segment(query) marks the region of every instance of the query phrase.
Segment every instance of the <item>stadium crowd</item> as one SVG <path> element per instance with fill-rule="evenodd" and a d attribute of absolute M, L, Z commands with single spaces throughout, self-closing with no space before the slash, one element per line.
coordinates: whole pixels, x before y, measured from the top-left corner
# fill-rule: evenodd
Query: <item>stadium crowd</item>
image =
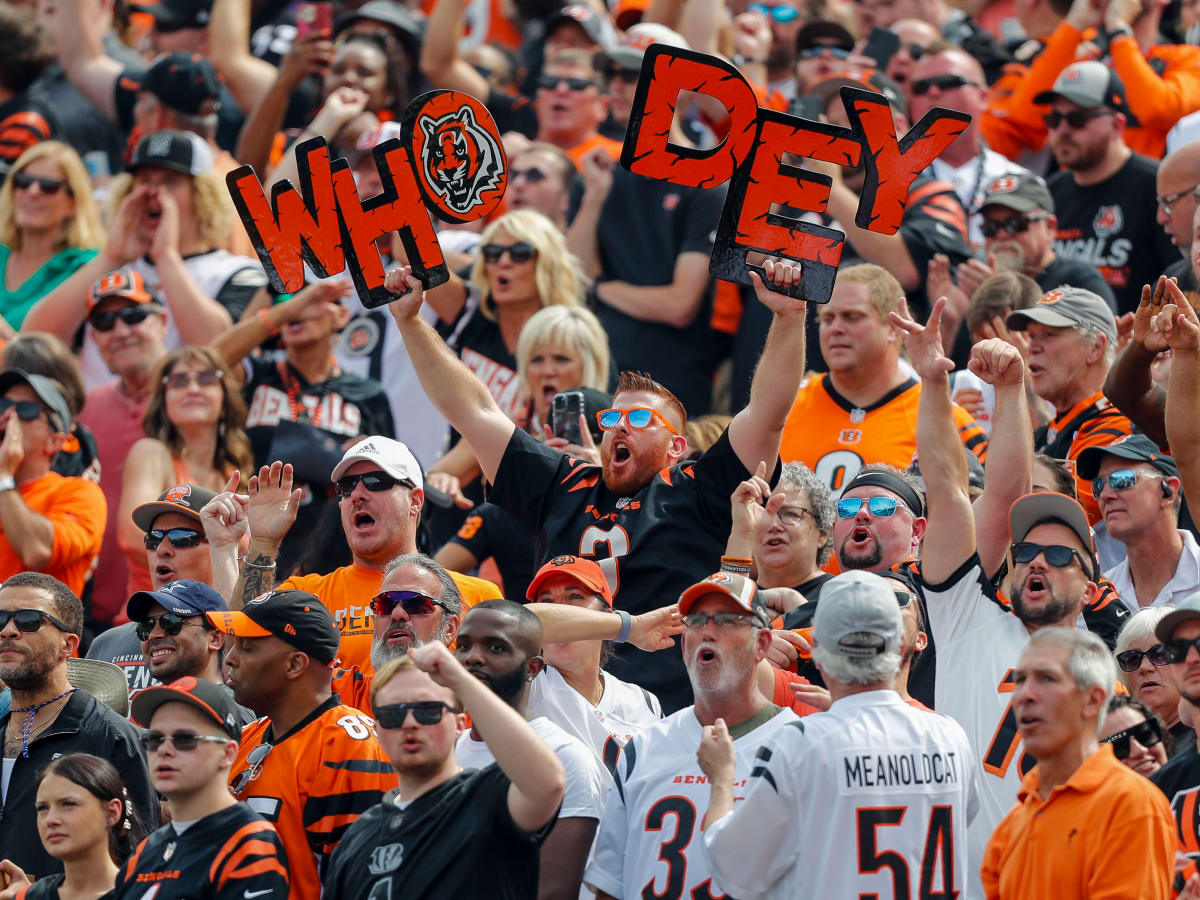
<path fill-rule="evenodd" d="M 909 898 L 1200 898 L 1200 537 L 1190 505 L 1200 492 L 1200 8 L 1191 0 L 303 0 L 0 0 L 0 900 L 243 898 Z M 851 127 L 842 87 L 880 93 L 900 137 L 938 108 L 961 114 L 961 132 L 912 182 L 894 233 L 873 230 L 859 211 L 879 181 L 875 164 L 805 160 L 793 195 L 776 197 L 768 217 L 846 234 L 829 302 L 798 300 L 803 264 L 764 255 L 743 285 L 709 275 L 730 186 L 687 187 L 632 172 L 619 161 L 644 99 L 643 59 L 654 44 L 718 57 L 747 81 L 761 109 Z M 450 279 L 426 288 L 410 234 L 378 239 L 389 305 L 365 305 L 349 272 L 320 272 L 310 251 L 302 288 L 280 294 L 268 248 L 243 226 L 224 176 L 250 164 L 264 185 L 303 180 L 295 146 L 322 137 L 366 200 L 393 188 L 373 150 L 403 133 L 410 101 L 433 89 L 469 93 L 492 113 L 508 165 L 503 204 L 480 221 L 436 225 Z M 680 93 L 668 139 L 693 158 L 725 141 L 736 116 L 712 95 Z M 468 169 L 477 134 L 460 122 L 437 138 Z"/>

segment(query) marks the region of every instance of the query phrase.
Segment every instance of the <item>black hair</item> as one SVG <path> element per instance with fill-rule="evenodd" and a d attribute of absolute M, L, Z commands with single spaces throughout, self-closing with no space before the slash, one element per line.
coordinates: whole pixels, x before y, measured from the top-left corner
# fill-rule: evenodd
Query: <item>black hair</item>
<path fill-rule="evenodd" d="M 543 627 L 540 619 L 524 605 L 511 600 L 496 598 L 486 600 L 476 604 L 467 614 L 468 618 L 473 610 L 494 610 L 512 618 L 515 622 L 520 639 L 527 656 L 535 656 L 540 653 L 544 637 Z"/>
<path fill-rule="evenodd" d="M 77 636 L 82 634 L 84 615 L 82 601 L 64 583 L 49 575 L 39 572 L 25 571 L 14 574 L 0 584 L 0 589 L 11 587 L 33 587 L 47 592 L 51 597 L 55 615 L 67 625 L 69 631 Z"/>
<path fill-rule="evenodd" d="M 99 757 L 86 753 L 71 753 L 56 758 L 37 775 L 39 785 L 45 777 L 52 774 L 66 779 L 86 790 L 105 804 L 114 799 L 122 801 L 122 815 L 117 822 L 108 828 L 109 856 L 118 867 L 123 866 L 135 848 L 146 834 L 147 830 L 130 798 L 119 773 L 111 763 Z"/>
<path fill-rule="evenodd" d="M 1121 708 L 1129 708 L 1141 714 L 1146 721 L 1156 723 L 1159 732 L 1162 736 L 1162 743 L 1168 759 L 1172 757 L 1175 749 L 1173 736 L 1162 720 L 1145 704 L 1129 695 L 1123 694 L 1115 694 L 1109 698 L 1107 706 L 1107 713 L 1110 714 Z"/>

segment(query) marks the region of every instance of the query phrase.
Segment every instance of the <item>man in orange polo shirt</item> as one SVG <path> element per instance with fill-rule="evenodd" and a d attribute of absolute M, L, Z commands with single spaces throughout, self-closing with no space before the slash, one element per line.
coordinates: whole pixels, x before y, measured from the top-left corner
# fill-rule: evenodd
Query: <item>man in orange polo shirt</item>
<path fill-rule="evenodd" d="M 102 544 L 107 508 L 104 496 L 97 483 L 78 477 L 63 477 L 51 471 L 51 460 L 67 441 L 71 426 L 71 414 L 62 393 L 51 379 L 14 369 L 0 371 L 0 566 L 0 582 L 21 571 L 37 570 L 58 578 L 77 595 L 82 593 L 88 572 Z"/>
<path fill-rule="evenodd" d="M 1034 632 L 1013 675 L 1016 689 L 1012 703 L 1023 745 L 1039 762 L 1023 779 L 1016 804 L 993 833 L 983 859 L 982 878 L 988 900 L 1103 897 L 1163 900 L 1172 896 L 1171 886 L 1175 846 L 1171 813 L 1165 797 L 1151 782 L 1117 761 L 1109 744 L 1099 744 L 1096 736 L 1117 676 L 1113 658 L 1098 637 L 1075 628 L 1053 627 Z"/>

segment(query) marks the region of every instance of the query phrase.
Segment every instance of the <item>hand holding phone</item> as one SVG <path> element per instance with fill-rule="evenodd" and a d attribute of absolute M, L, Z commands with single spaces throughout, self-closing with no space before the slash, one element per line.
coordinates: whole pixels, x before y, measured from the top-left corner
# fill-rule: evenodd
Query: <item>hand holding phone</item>
<path fill-rule="evenodd" d="M 552 401 L 551 424 L 553 435 L 577 446 L 583 442 L 579 422 L 584 410 L 584 398 L 582 392 L 577 390 L 570 390 L 557 393 Z"/>
<path fill-rule="evenodd" d="M 332 4 L 328 2 L 305 2 L 298 7 L 296 16 L 297 26 L 297 37 L 300 38 L 315 32 L 332 35 L 333 21 Z"/>

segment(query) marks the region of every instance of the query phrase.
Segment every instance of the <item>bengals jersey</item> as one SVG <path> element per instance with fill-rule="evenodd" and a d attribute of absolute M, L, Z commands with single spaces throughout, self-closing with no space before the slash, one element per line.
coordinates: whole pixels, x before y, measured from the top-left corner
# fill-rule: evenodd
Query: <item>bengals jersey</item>
<path fill-rule="evenodd" d="M 726 431 L 699 459 L 661 470 L 640 492 L 625 498 L 607 490 L 600 467 L 565 455 L 516 428 L 502 459 L 488 500 L 505 508 L 534 538 L 535 568 L 557 555 L 576 555 L 597 561 L 607 577 L 617 608 L 638 615 L 674 602 L 685 588 L 717 571 L 731 525 L 730 497 L 738 484 L 750 475 L 732 448 Z M 679 651 L 644 652 L 620 644 L 608 669 L 617 677 L 640 686 L 657 696 L 665 713 L 677 710 L 691 703 L 690 684 Z M 769 480 L 778 478 L 777 460 Z"/>
<path fill-rule="evenodd" d="M 1082 451 L 1090 447 L 1107 446 L 1132 433 L 1133 425 L 1100 391 L 1076 404 L 1036 431 L 1035 436 L 1035 450 L 1054 458 L 1076 460 Z M 1079 501 L 1087 513 L 1090 524 L 1094 526 L 1103 520 L 1098 505 L 1092 495 L 1090 482 L 1076 475 L 1076 484 Z"/>
<path fill-rule="evenodd" d="M 288 859 L 276 828 L 244 804 L 236 804 L 192 823 L 181 834 L 172 823 L 159 828 L 140 843 L 118 876 L 114 896 L 119 900 L 198 900 L 203 897 L 218 900 L 242 900 L 247 897 L 268 900 L 284 900 L 290 896 Z"/>
<path fill-rule="evenodd" d="M 1200 861 L 1200 755 L 1193 740 L 1190 745 L 1179 752 L 1158 770 L 1151 775 L 1150 780 L 1167 796 L 1175 823 L 1178 850 L 1194 864 Z"/>
<path fill-rule="evenodd" d="M 910 378 L 867 407 L 861 409 L 837 392 L 828 373 L 807 378 L 803 381 L 784 428 L 780 452 L 782 460 L 803 462 L 837 495 L 865 464 L 887 463 L 904 470 L 908 467 L 916 453 L 916 425 L 921 383 Z M 983 430 L 963 408 L 955 406 L 954 416 L 961 441 L 982 460 L 986 459 L 987 441 Z"/>
<path fill-rule="evenodd" d="M 235 795 L 277 828 L 291 862 L 291 897 L 312 900 L 321 897 L 321 874 L 347 827 L 398 783 L 395 772 L 376 739 L 373 719 L 358 710 L 343 705 L 335 693 L 288 732 L 277 738 L 267 717 L 245 728 L 230 779 Z M 271 748 L 257 768 L 250 767 L 249 758 L 261 744 Z"/>

